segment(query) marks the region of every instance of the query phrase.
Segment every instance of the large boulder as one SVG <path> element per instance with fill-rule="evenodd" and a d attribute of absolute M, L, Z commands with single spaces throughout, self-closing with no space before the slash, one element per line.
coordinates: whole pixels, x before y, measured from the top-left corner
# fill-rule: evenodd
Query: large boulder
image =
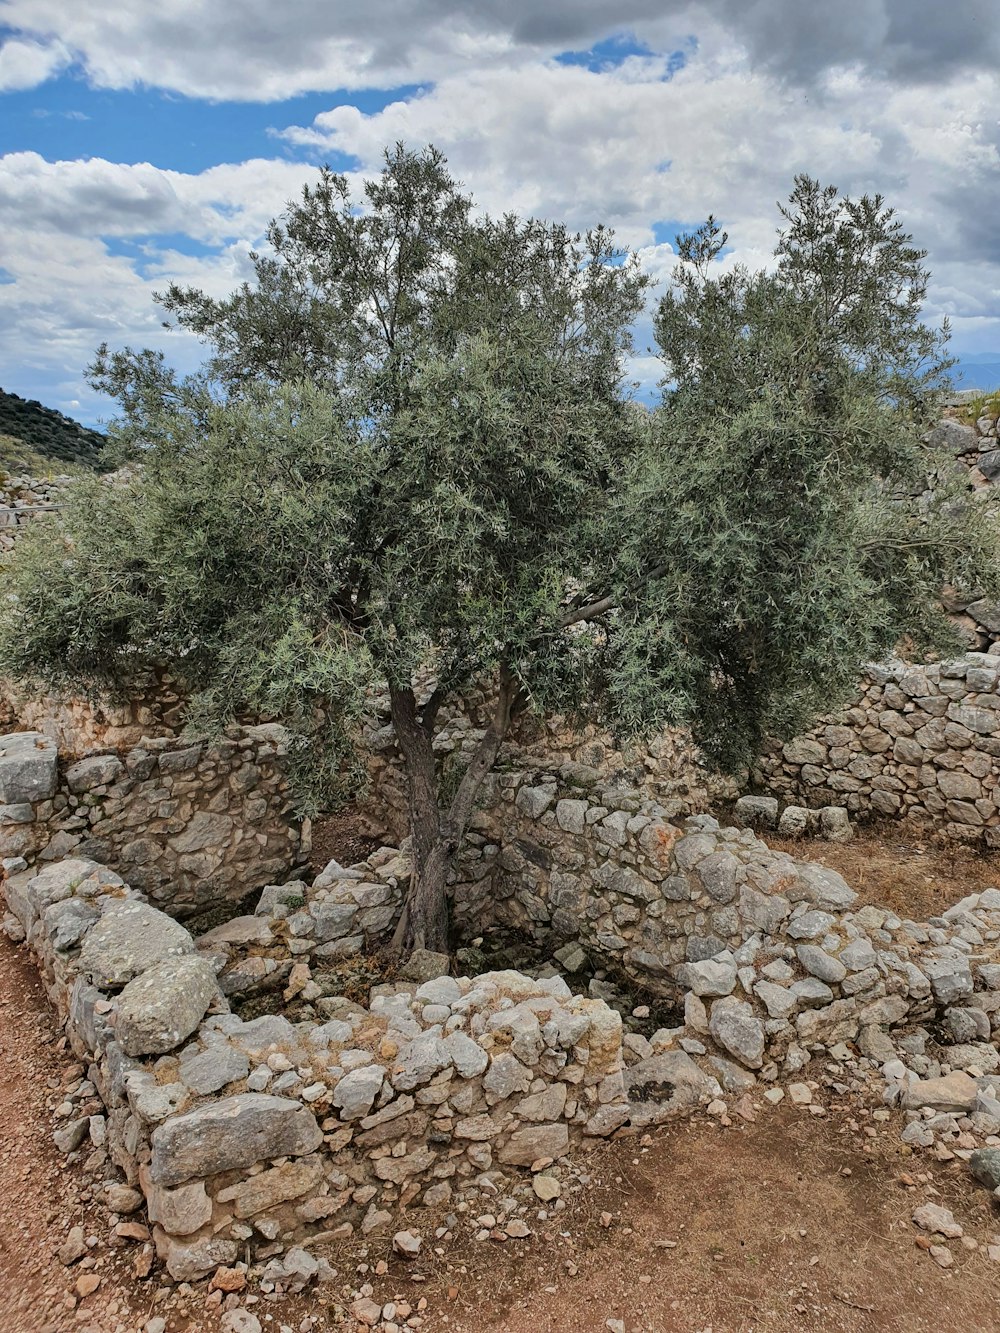
<path fill-rule="evenodd" d="M 33 804 L 50 798 L 55 795 L 58 779 L 58 754 L 55 742 L 40 732 L 23 732 L 0 737 L 0 805 Z"/>
<path fill-rule="evenodd" d="M 96 985 L 105 989 L 115 989 L 123 986 L 150 968 L 171 958 L 175 959 L 194 952 L 194 943 L 188 931 L 164 913 L 142 902 L 128 901 L 107 911 L 86 936 L 80 954 L 80 970 Z"/>
<path fill-rule="evenodd" d="M 203 956 L 189 955 L 161 963 L 149 969 L 127 984 L 120 995 L 117 1009 L 116 1036 L 125 1054 L 131 1056 L 162 1054 L 174 1049 L 197 1029 L 208 1008 L 219 993 L 214 969 Z"/>

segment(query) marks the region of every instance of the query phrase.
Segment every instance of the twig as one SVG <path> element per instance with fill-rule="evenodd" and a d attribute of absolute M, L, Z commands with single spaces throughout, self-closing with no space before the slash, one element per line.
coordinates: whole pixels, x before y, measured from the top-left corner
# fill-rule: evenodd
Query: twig
<path fill-rule="evenodd" d="M 850 1307 L 863 1312 L 874 1312 L 876 1308 L 872 1305 L 866 1305 L 855 1302 L 845 1295 L 834 1293 L 835 1298 Z"/>

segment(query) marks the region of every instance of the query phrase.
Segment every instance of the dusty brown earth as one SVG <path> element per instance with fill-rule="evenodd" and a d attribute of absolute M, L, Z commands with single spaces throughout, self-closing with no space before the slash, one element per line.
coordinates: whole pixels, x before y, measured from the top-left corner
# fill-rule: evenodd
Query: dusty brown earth
<path fill-rule="evenodd" d="M 818 1066 L 805 1071 L 826 1114 L 757 1100 L 757 1119 L 724 1126 L 704 1116 L 596 1149 L 583 1163 L 590 1184 L 567 1197 L 566 1210 L 530 1220 L 533 1233 L 526 1241 L 476 1241 L 469 1214 L 445 1237 L 445 1221 L 415 1210 L 405 1222 L 424 1237 L 424 1252 L 410 1265 L 393 1255 L 389 1236 L 325 1251 L 339 1278 L 317 1293 L 270 1302 L 251 1288 L 228 1302 L 250 1305 L 267 1333 L 314 1333 L 354 1326 L 344 1315 L 361 1283 L 372 1283 L 374 1300 L 408 1302 L 431 1333 L 606 1333 L 609 1328 L 637 1333 L 993 1333 L 1000 1328 L 1000 1264 L 988 1259 L 986 1244 L 1000 1239 L 1000 1211 L 959 1160 L 941 1164 L 900 1144 L 901 1116 L 877 1124 L 861 1103 L 835 1097 Z M 0 1333 L 139 1333 L 152 1316 L 165 1318 L 167 1333 L 217 1333 L 223 1313 L 204 1282 L 189 1288 L 164 1286 L 157 1268 L 144 1280 L 133 1271 L 144 1244 L 118 1238 L 79 1163 L 67 1164 L 52 1144 L 53 1115 L 64 1087 L 80 1074 L 54 1026 L 30 957 L 0 935 Z M 789 843 L 784 850 L 838 868 L 864 897 L 913 916 L 936 913 L 964 894 L 1000 881 L 996 860 L 872 834 L 844 846 L 815 841 Z M 951 1207 L 977 1248 L 951 1241 L 954 1267 L 942 1271 L 917 1243 L 912 1210 L 929 1199 Z M 88 1257 L 67 1269 L 56 1255 L 71 1226 L 78 1224 L 94 1242 Z M 96 1293 L 79 1298 L 75 1283 L 89 1274 L 101 1278 Z M 345 857 L 344 834 L 353 830 L 331 829 L 328 845 Z"/>

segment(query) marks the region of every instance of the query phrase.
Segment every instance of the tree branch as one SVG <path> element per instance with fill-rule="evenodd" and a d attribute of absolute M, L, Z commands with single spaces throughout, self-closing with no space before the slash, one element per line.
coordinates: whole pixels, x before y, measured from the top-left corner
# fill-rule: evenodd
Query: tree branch
<path fill-rule="evenodd" d="M 620 599 L 615 594 L 609 594 L 563 615 L 559 622 L 559 627 L 564 628 L 576 623 L 593 620 L 608 611 L 616 608 L 620 603 Z M 668 564 L 664 563 L 650 570 L 645 576 L 644 581 L 661 577 L 668 569 Z"/>
<path fill-rule="evenodd" d="M 500 672 L 500 685 L 496 710 L 460 782 L 448 813 L 446 833 L 453 850 L 460 846 L 472 811 L 474 800 L 483 780 L 493 767 L 501 745 L 509 729 L 511 721 L 525 697 L 520 682 L 506 662 L 502 662 Z"/>

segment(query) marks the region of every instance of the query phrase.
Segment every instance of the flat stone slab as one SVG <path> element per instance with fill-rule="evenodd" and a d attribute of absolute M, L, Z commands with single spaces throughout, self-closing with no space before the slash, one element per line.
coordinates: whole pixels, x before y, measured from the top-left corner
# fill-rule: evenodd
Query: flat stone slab
<path fill-rule="evenodd" d="M 317 1149 L 324 1138 L 314 1115 L 298 1101 L 261 1093 L 243 1093 L 168 1119 L 154 1130 L 151 1139 L 152 1147 L 151 1176 L 156 1184 L 174 1186 L 196 1177 L 208 1177 L 223 1171 L 248 1168 L 259 1162 L 285 1156 L 304 1156 Z"/>
<path fill-rule="evenodd" d="M 23 732 L 0 737 L 0 804 L 13 805 L 24 803 L 33 804 L 50 798 L 56 793 L 58 778 L 58 752 L 54 740 L 39 732 Z"/>
<path fill-rule="evenodd" d="M 196 954 L 158 963 L 127 984 L 120 995 L 117 1009 L 116 1036 L 125 1054 L 132 1056 L 162 1054 L 174 1049 L 196 1030 L 209 1007 L 219 993 L 214 969 L 206 959 Z"/>
<path fill-rule="evenodd" d="M 227 1045 L 220 1047 L 211 1047 L 186 1060 L 181 1060 L 180 1079 L 190 1090 L 198 1095 L 210 1095 L 231 1082 L 248 1077 L 250 1067 L 248 1057 L 241 1051 Z"/>
<path fill-rule="evenodd" d="M 132 901 L 110 909 L 88 933 L 81 948 L 80 963 L 81 971 L 96 985 L 105 989 L 122 987 L 148 969 L 171 958 L 178 958 L 194 952 L 194 943 L 189 932 L 162 912 L 144 903 Z"/>

